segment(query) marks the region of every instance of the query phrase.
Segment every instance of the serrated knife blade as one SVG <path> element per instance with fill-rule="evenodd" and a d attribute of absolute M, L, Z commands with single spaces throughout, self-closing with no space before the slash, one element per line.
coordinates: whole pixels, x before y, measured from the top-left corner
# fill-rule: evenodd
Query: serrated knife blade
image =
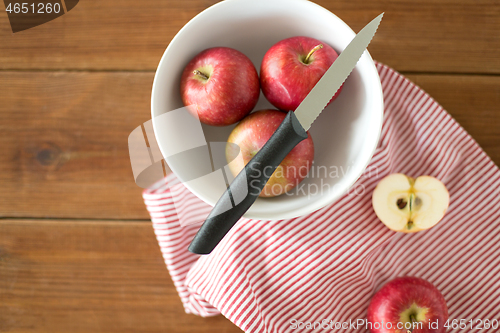
<path fill-rule="evenodd" d="M 366 49 L 378 28 L 384 13 L 382 13 L 365 26 L 354 38 L 334 62 L 300 104 L 295 111 L 295 115 L 306 132 L 311 126 L 314 121 L 319 115 L 350 74 L 354 68 L 359 59 Z"/>

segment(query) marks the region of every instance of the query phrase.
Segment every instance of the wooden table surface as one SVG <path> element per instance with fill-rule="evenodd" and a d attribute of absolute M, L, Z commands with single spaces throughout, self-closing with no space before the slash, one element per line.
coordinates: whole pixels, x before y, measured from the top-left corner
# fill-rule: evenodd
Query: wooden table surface
<path fill-rule="evenodd" d="M 82 0 L 73 10 L 51 22 L 13 35 L 6 13 L 0 15 L 0 332 L 241 332 L 238 328 L 221 316 L 206 319 L 185 314 L 165 266 L 141 196 L 141 190 L 134 182 L 128 154 L 127 137 L 132 130 L 150 118 L 150 95 L 155 69 L 167 45 L 180 28 L 199 12 L 217 2 L 206 0 L 110 0 L 106 1 Z M 385 12 L 383 22 L 369 49 L 373 58 L 401 72 L 431 95 L 463 126 L 498 165 L 500 161 L 500 3 L 495 0 L 392 0 L 317 0 L 319 4 L 334 12 L 356 31 L 381 12 Z"/>

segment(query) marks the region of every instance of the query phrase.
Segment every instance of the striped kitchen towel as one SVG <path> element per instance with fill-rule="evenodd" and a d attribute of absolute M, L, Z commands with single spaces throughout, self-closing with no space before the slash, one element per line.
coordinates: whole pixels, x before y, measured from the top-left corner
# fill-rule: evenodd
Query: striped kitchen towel
<path fill-rule="evenodd" d="M 379 145 L 368 167 L 355 186 L 364 188 L 364 194 L 348 193 L 332 204 L 309 215 L 287 220 L 269 221 L 241 219 L 209 256 L 200 256 L 189 253 L 187 249 L 200 224 L 196 223 L 208 214 L 210 207 L 197 198 L 171 174 L 144 192 L 143 197 L 152 219 L 153 226 L 167 266 L 186 312 L 204 316 L 222 314 L 247 333 L 297 332 L 367 332 L 366 327 L 352 324 L 364 318 L 371 297 L 383 284 L 397 276 L 417 276 L 432 282 L 443 294 L 449 308 L 450 319 L 465 320 L 469 326 L 464 329 L 457 325 L 449 332 L 470 332 L 471 322 L 482 327 L 481 332 L 499 332 L 500 308 L 500 170 L 465 131 L 450 116 L 445 110 L 421 89 L 387 66 L 377 63 L 384 93 L 385 109 L 383 128 Z M 411 176 L 430 175 L 443 181 L 450 192 L 450 206 L 445 218 L 430 230 L 413 234 L 403 234 L 390 231 L 376 217 L 371 204 L 371 194 L 380 179 L 397 171 Z M 309 329 L 307 323 L 323 323 Z M 343 329 L 334 328 L 338 323 L 345 324 Z"/>

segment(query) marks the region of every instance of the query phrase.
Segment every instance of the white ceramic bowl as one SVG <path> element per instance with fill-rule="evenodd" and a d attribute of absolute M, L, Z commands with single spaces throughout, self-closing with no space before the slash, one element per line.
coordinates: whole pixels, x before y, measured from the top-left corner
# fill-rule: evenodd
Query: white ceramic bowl
<path fill-rule="evenodd" d="M 225 0 L 200 13 L 184 26 L 169 44 L 160 62 L 155 76 L 152 93 L 152 113 L 154 132 L 163 156 L 169 156 L 179 151 L 180 140 L 177 135 L 175 122 L 166 123 L 155 121 L 159 115 L 183 107 L 180 96 L 179 85 L 182 70 L 193 57 L 204 49 L 217 46 L 233 47 L 247 55 L 259 71 L 261 61 L 266 51 L 279 40 L 294 36 L 309 36 L 327 43 L 340 53 L 349 43 L 356 34 L 341 19 L 322 7 L 306 0 Z M 310 129 L 315 146 L 314 172 L 299 185 L 302 189 L 274 198 L 259 198 L 244 216 L 250 218 L 272 220 L 297 217 L 317 210 L 331 203 L 347 192 L 362 174 L 372 157 L 377 145 L 381 129 L 383 114 L 383 99 L 380 79 L 372 59 L 366 50 L 347 80 L 339 97 L 325 109 Z M 223 190 L 215 178 L 206 177 L 203 181 L 187 182 L 186 186 L 201 199 L 212 206 L 216 203 Z M 218 127 L 202 125 L 206 142 L 218 142 L 226 140 L 234 126 Z M 273 107 L 262 94 L 255 110 Z M 183 181 L 183 170 L 177 165 L 169 165 L 173 172 Z M 215 164 L 225 165 L 223 155 L 219 153 Z"/>

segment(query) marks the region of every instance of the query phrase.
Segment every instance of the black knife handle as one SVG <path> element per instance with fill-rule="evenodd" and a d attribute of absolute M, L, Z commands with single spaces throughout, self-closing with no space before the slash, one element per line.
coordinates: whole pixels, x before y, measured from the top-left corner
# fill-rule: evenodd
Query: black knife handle
<path fill-rule="evenodd" d="M 293 148 L 300 142 L 309 136 L 296 117 L 293 111 L 289 111 L 279 127 L 267 142 L 236 177 L 218 201 L 188 247 L 189 251 L 196 254 L 209 254 L 247 210 L 251 207 L 274 171 Z"/>

